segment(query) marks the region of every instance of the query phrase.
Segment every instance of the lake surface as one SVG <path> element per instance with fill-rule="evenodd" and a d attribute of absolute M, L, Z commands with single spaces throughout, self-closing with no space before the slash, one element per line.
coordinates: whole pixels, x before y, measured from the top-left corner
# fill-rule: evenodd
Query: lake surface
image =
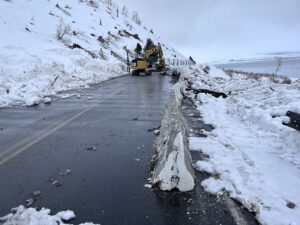
<path fill-rule="evenodd" d="M 277 64 L 277 60 L 275 59 L 264 59 L 266 60 L 251 61 L 235 62 L 224 64 L 217 64 L 215 65 L 219 68 L 232 69 L 239 70 L 247 72 L 270 73 L 274 73 L 276 70 Z M 282 65 L 280 69 L 277 74 L 279 75 L 283 75 L 294 78 L 300 78 L 300 57 L 296 57 L 298 58 L 283 58 L 282 61 Z"/>

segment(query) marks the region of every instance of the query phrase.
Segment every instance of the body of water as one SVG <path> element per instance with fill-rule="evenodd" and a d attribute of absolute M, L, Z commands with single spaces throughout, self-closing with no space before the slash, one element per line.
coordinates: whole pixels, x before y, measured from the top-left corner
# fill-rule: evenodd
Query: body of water
<path fill-rule="evenodd" d="M 269 73 L 274 73 L 276 70 L 277 64 L 277 60 L 275 59 L 264 59 L 266 60 L 251 61 L 235 62 L 223 64 L 216 64 L 217 68 L 221 68 L 239 70 L 247 72 Z M 282 61 L 282 65 L 279 70 L 277 74 L 286 76 L 294 78 L 300 78 L 300 57 L 296 57 L 298 58 L 283 58 Z"/>

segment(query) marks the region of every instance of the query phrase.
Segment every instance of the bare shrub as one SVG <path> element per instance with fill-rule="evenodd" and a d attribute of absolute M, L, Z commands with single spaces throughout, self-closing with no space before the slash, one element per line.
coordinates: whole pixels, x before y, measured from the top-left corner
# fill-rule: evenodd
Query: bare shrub
<path fill-rule="evenodd" d="M 139 12 L 133 11 L 132 16 L 132 21 L 139 25 L 141 25 L 141 20 L 138 13 Z"/>
<path fill-rule="evenodd" d="M 79 1 L 88 5 L 89 6 L 93 7 L 94 8 L 98 8 L 99 6 L 96 0 L 79 0 Z"/>
<path fill-rule="evenodd" d="M 100 48 L 99 53 L 100 58 L 104 60 L 106 60 L 106 57 L 102 49 L 103 48 Z"/>
<path fill-rule="evenodd" d="M 66 35 L 70 35 L 71 33 L 71 28 L 69 24 L 65 24 L 63 20 L 64 19 L 60 19 L 60 22 L 56 29 L 56 36 L 57 40 L 62 40 Z"/>
<path fill-rule="evenodd" d="M 113 6 L 113 4 L 112 0 L 106 0 L 106 4 L 109 6 Z"/>
<path fill-rule="evenodd" d="M 285 84 L 291 84 L 292 83 L 291 79 L 286 76 L 284 76 L 283 79 L 282 83 Z"/>
<path fill-rule="evenodd" d="M 111 55 L 113 56 L 121 62 L 125 64 L 127 64 L 127 60 L 119 54 L 111 50 Z"/>
<path fill-rule="evenodd" d="M 246 75 L 249 79 L 253 79 L 257 81 L 260 81 L 261 77 L 262 76 L 257 73 L 250 73 Z"/>
<path fill-rule="evenodd" d="M 116 41 L 120 39 L 120 38 L 112 33 L 113 32 L 108 31 L 108 35 L 115 39 Z"/>
<path fill-rule="evenodd" d="M 262 77 L 268 78 L 271 82 L 275 83 L 290 84 L 292 83 L 291 79 L 290 79 L 286 76 L 277 75 L 274 73 L 270 74 L 266 73 L 255 73 L 242 71 L 230 69 L 223 69 L 226 74 L 231 77 L 233 77 L 234 74 L 238 74 L 245 75 L 247 78 L 257 80 L 255 81 L 260 81 Z"/>
<path fill-rule="evenodd" d="M 99 7 L 98 3 L 94 0 L 90 0 L 86 1 L 86 3 L 89 7 L 90 6 L 94 8 L 98 8 Z"/>
<path fill-rule="evenodd" d="M 128 11 L 126 7 L 127 6 L 123 6 L 122 11 L 122 15 L 126 17 L 128 17 Z"/>

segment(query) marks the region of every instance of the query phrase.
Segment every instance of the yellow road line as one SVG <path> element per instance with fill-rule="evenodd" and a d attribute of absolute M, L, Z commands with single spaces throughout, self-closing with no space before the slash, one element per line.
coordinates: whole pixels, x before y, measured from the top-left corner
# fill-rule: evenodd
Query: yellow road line
<path fill-rule="evenodd" d="M 7 149 L 6 151 L 2 151 L 0 154 L 0 159 L 3 158 L 5 158 L 5 155 L 7 155 L 12 151 L 15 149 L 17 149 L 23 146 L 27 143 L 37 138 L 38 138 L 46 132 L 54 128 L 59 124 L 60 124 L 68 118 L 71 116 L 69 114 L 68 117 L 66 117 L 63 119 L 59 121 L 60 120 L 55 121 L 49 126 L 45 127 L 40 130 L 37 131 L 30 136 L 26 137 L 19 142 L 18 142 L 12 146 Z M 75 114 L 73 111 L 72 114 Z"/>
<path fill-rule="evenodd" d="M 92 107 L 89 108 L 84 110 L 74 116 L 63 122 L 57 126 L 40 136 L 36 139 L 30 142 L 13 152 L 3 159 L 0 160 L 0 165 L 2 165 L 7 162 L 14 158 L 32 146 L 48 136 L 54 132 L 58 130 L 66 125 L 83 114 L 90 110 Z"/>
<path fill-rule="evenodd" d="M 2 159 L 0 159 L 0 166 L 6 163 L 12 159 L 16 157 L 23 152 L 34 145 L 50 135 L 61 128 L 65 126 L 74 120 L 79 117 L 93 108 L 98 104 L 104 101 L 106 99 L 102 99 L 88 108 L 78 113 L 72 117 L 59 124 L 59 125 L 55 127 L 33 140 L 16 150 L 11 153 L 7 156 Z M 112 94 L 118 94 L 116 93 L 121 92 L 121 90 L 119 90 Z"/>

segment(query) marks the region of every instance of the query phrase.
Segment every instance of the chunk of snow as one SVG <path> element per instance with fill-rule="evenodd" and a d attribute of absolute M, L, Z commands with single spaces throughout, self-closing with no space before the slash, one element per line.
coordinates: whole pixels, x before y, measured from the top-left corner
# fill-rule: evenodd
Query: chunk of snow
<path fill-rule="evenodd" d="M 158 129 L 159 130 L 155 130 L 152 132 L 156 135 L 159 135 L 160 134 L 160 130 Z"/>
<path fill-rule="evenodd" d="M 152 186 L 151 184 L 146 184 L 144 185 L 146 188 L 150 188 L 151 190 Z"/>
<path fill-rule="evenodd" d="M 48 97 L 45 97 L 43 100 L 44 103 L 46 104 L 50 104 L 52 101 L 52 99 Z"/>
<path fill-rule="evenodd" d="M 9 214 L 1 218 L 0 219 L 0 223 L 3 222 L 3 225 L 58 225 L 56 224 L 65 225 L 69 225 L 65 223 L 61 220 L 67 221 L 72 219 L 75 218 L 75 214 L 72 210 L 62 211 L 60 212 L 55 215 L 50 215 L 50 209 L 42 208 L 41 210 L 37 210 L 34 208 L 25 208 L 24 206 L 20 206 L 13 209 L 12 208 L 12 213 Z M 98 224 L 88 223 L 82 223 L 78 225 L 96 225 Z"/>
<path fill-rule="evenodd" d="M 35 191 L 31 194 L 35 197 L 40 196 L 41 195 L 41 191 L 39 190 Z"/>
<path fill-rule="evenodd" d="M 40 101 L 40 98 L 39 97 L 31 96 L 27 98 L 26 97 L 25 104 L 27 106 L 31 106 L 38 105 Z"/>
<path fill-rule="evenodd" d="M 65 211 L 63 211 L 56 214 L 56 215 L 62 219 L 67 221 L 72 219 L 75 218 L 75 215 L 73 211 L 69 210 Z"/>

